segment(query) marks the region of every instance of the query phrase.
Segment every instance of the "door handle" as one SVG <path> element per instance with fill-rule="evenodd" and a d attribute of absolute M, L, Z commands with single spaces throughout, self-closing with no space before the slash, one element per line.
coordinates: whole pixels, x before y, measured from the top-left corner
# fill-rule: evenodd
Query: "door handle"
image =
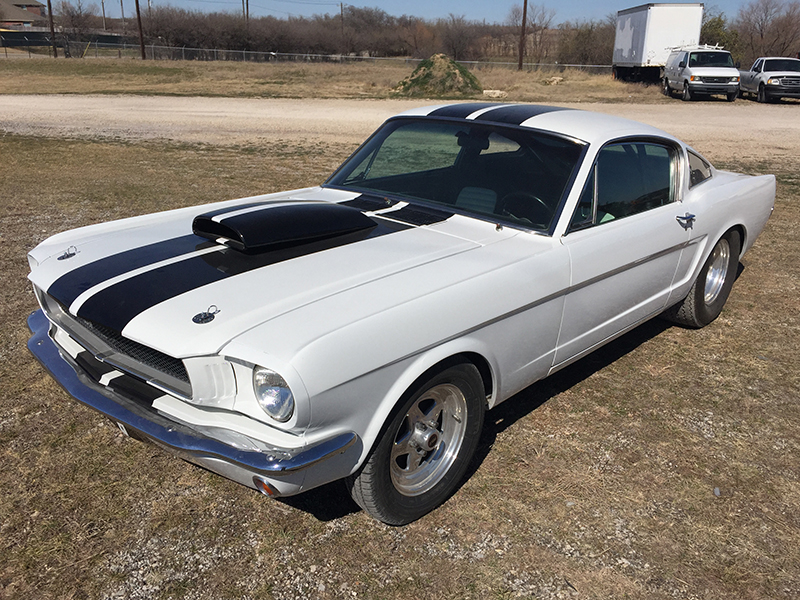
<path fill-rule="evenodd" d="M 694 222 L 697 216 L 688 212 L 681 216 L 676 216 L 676 219 L 683 228 L 687 230 L 693 227 Z"/>

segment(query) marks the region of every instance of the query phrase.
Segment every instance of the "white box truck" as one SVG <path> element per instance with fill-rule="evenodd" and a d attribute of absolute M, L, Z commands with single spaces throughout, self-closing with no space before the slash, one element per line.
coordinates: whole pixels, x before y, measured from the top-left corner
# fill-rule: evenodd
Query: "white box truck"
<path fill-rule="evenodd" d="M 699 41 L 704 7 L 702 3 L 651 3 L 623 10 L 618 12 L 614 51 L 612 62 L 614 77 L 627 80 L 658 81 L 661 76 L 661 70 L 664 66 L 672 48 L 682 46 L 697 45 Z"/>

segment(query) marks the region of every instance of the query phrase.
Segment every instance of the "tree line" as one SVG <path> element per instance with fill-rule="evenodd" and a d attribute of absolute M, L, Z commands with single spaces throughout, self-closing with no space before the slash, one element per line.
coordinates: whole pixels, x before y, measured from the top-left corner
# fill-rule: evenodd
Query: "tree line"
<path fill-rule="evenodd" d="M 143 31 L 147 43 L 179 47 L 285 53 L 352 54 L 380 57 L 407 57 L 424 58 L 441 51 L 457 60 L 515 59 L 519 51 L 523 10 L 519 4 L 495 23 L 470 20 L 458 15 L 432 20 L 407 15 L 393 16 L 378 8 L 363 8 L 344 4 L 341 13 L 308 17 L 248 17 L 247 13 L 203 12 L 163 6 L 142 10 Z M 745 64 L 762 55 L 795 55 L 800 49 L 800 0 L 752 0 L 733 18 L 712 9 L 706 9 L 700 42 L 722 45 L 731 51 L 735 59 Z M 617 16 L 612 14 L 600 19 L 555 23 L 555 11 L 545 6 L 528 4 L 524 54 L 528 63 L 609 65 L 613 52 Z M 131 35 L 136 35 L 135 14 L 126 20 L 101 18 L 96 4 L 87 4 L 82 0 L 62 0 L 55 11 L 58 24 L 73 35 L 84 40 L 105 30 Z"/>

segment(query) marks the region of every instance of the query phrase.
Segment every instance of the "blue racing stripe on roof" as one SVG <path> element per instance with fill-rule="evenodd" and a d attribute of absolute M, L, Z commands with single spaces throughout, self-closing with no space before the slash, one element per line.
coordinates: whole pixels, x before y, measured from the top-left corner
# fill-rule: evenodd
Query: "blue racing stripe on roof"
<path fill-rule="evenodd" d="M 480 110 L 496 106 L 503 106 L 502 104 L 494 103 L 463 103 L 446 106 L 430 112 L 428 116 L 458 118 L 466 118 L 473 113 Z"/>
<path fill-rule="evenodd" d="M 570 110 L 566 108 L 538 105 L 499 105 L 498 108 L 487 111 L 476 117 L 476 120 L 493 122 L 505 124 L 518 125 L 531 118 L 539 115 L 557 111 Z"/>

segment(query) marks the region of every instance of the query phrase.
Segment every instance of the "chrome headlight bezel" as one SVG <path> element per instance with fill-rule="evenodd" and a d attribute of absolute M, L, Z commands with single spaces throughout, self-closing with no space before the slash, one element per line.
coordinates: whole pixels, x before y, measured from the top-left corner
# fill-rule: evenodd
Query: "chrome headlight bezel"
<path fill-rule="evenodd" d="M 271 418 L 280 423 L 286 423 L 291 419 L 295 411 L 295 401 L 294 396 L 286 380 L 278 373 L 268 368 L 257 365 L 253 369 L 252 381 L 254 394 L 257 401 L 262 410 Z"/>

